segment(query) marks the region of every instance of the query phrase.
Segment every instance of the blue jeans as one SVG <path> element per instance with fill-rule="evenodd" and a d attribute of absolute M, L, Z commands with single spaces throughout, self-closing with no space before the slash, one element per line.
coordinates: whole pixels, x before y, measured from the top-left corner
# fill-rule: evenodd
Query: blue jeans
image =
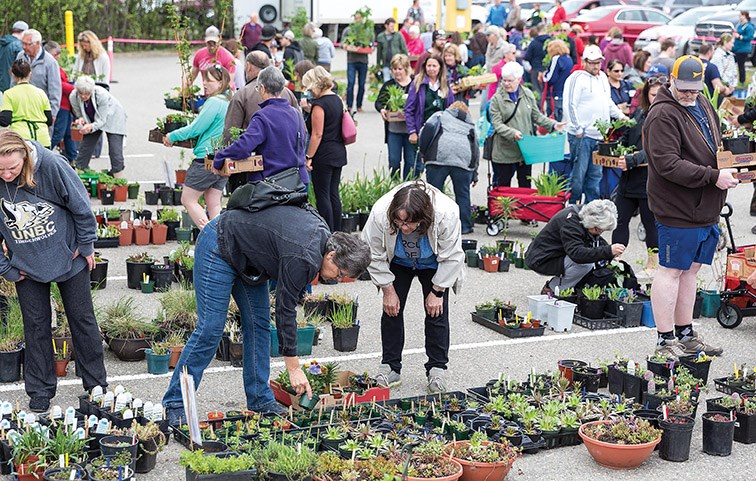
<path fill-rule="evenodd" d="M 212 360 L 222 337 L 227 317 L 230 298 L 232 294 L 239 308 L 243 339 L 243 379 L 248 409 L 255 411 L 264 411 L 276 402 L 269 386 L 270 364 L 270 310 L 268 285 L 251 286 L 242 282 L 233 268 L 223 258 L 218 249 L 217 226 L 217 217 L 204 226 L 198 238 L 195 250 L 195 290 L 197 298 L 198 325 L 185 345 L 163 400 L 163 405 L 169 410 L 183 407 L 180 383 L 181 373 L 185 365 L 198 389 L 204 371 Z"/>
<path fill-rule="evenodd" d="M 585 198 L 584 203 L 588 203 L 599 198 L 599 185 L 602 173 L 601 166 L 592 164 L 592 153 L 596 150 L 598 141 L 588 137 L 579 138 L 572 134 L 568 134 L 568 139 L 572 168 L 572 174 L 570 179 L 571 193 L 570 203 L 576 203 L 580 201 L 585 193 Z"/>
<path fill-rule="evenodd" d="M 473 172 L 457 167 L 430 164 L 426 168 L 426 178 L 428 183 L 442 191 L 444 183 L 447 177 L 451 177 L 456 202 L 459 208 L 462 233 L 469 233 L 473 228 L 473 224 L 471 216 L 470 193 L 470 187 L 473 177 Z"/>
<path fill-rule="evenodd" d="M 71 135 L 71 124 L 73 120 L 73 115 L 69 110 L 60 109 L 54 123 L 52 137 L 51 148 L 54 149 L 63 139 L 64 143 L 64 156 L 71 162 L 75 161 L 78 154 L 78 143 L 72 140 Z"/>
<path fill-rule="evenodd" d="M 359 80 L 356 104 L 356 108 L 362 108 L 363 101 L 365 90 L 365 84 L 367 75 L 368 67 L 367 63 L 361 62 L 351 62 L 347 64 L 347 107 L 351 112 L 354 101 L 354 93 L 355 77 L 359 74 Z"/>
<path fill-rule="evenodd" d="M 404 157 L 403 179 L 413 179 L 419 177 L 423 170 L 423 165 L 417 154 L 417 145 L 409 143 L 409 134 L 404 134 L 388 132 L 388 157 L 390 172 L 392 176 L 401 170 L 402 153 Z"/>

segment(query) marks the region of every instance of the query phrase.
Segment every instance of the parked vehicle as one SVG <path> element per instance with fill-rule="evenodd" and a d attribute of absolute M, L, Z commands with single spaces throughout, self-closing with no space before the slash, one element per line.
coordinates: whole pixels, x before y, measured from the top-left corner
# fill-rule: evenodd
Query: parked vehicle
<path fill-rule="evenodd" d="M 582 25 L 584 32 L 582 36 L 586 38 L 593 34 L 600 38 L 606 34 L 612 27 L 616 26 L 620 28 L 626 41 L 632 47 L 641 32 L 655 25 L 665 25 L 672 19 L 657 9 L 643 7 L 619 5 L 615 6 L 598 7 L 575 18 L 571 23 Z"/>
<path fill-rule="evenodd" d="M 732 4 L 731 0 L 641 0 L 637 3 L 642 6 L 657 8 L 666 14 L 672 17 L 676 17 L 686 12 L 702 7 L 720 7 Z"/>
<path fill-rule="evenodd" d="M 562 5 L 565 9 L 566 15 L 566 20 L 570 21 L 582 14 L 599 7 L 612 6 L 617 6 L 634 4 L 633 0 L 565 0 Z M 556 9 L 554 6 L 547 13 L 547 18 L 550 22 Z"/>
<path fill-rule="evenodd" d="M 756 14 L 756 0 L 744 0 L 735 6 L 722 11 L 720 13 L 707 17 L 696 24 L 695 31 L 696 37 L 690 41 L 690 48 L 691 52 L 697 52 L 702 42 L 715 43 L 723 33 L 732 33 L 739 21 L 739 12 L 744 10 L 749 11 L 752 19 Z M 752 51 L 751 61 L 756 65 L 756 54 Z"/>
<path fill-rule="evenodd" d="M 662 36 L 670 38 L 677 43 L 677 56 L 688 54 L 690 50 L 689 42 L 696 37 L 695 29 L 696 23 L 713 15 L 722 11 L 723 7 L 719 6 L 705 6 L 691 9 L 673 18 L 670 22 L 665 25 L 652 27 L 645 30 L 639 34 L 634 46 L 641 49 Z"/>

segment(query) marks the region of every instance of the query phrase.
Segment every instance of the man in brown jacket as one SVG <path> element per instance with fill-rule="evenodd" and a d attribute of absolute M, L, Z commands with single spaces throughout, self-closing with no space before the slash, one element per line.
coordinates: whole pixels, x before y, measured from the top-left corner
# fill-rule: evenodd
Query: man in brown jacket
<path fill-rule="evenodd" d="M 656 218 L 658 230 L 660 268 L 654 278 L 651 291 L 652 307 L 658 333 L 656 352 L 677 358 L 681 356 L 704 352 L 709 355 L 720 355 L 723 349 L 705 344 L 702 338 L 692 329 L 692 315 L 695 299 L 696 275 L 702 264 L 711 264 L 719 238 L 718 217 L 726 199 L 726 190 L 739 185 L 732 169 L 717 169 L 716 152 L 721 140 L 718 116 L 708 100 L 700 93 L 703 89 L 704 65 L 696 56 L 682 56 L 674 63 L 669 84 L 660 88 L 643 127 L 643 144 L 648 160 L 648 195 L 649 205 Z"/>
<path fill-rule="evenodd" d="M 260 109 L 260 104 L 263 100 L 257 90 L 257 78 L 260 72 L 271 64 L 271 60 L 264 52 L 254 51 L 247 54 L 245 65 L 245 73 L 247 84 L 236 92 L 230 102 L 225 119 L 223 137 L 226 144 L 230 144 L 230 127 L 236 127 L 246 130 L 253 114 Z M 239 185 L 246 183 L 247 173 L 232 174 L 229 180 L 228 189 L 231 193 Z M 280 97 L 287 99 L 291 106 L 300 109 L 295 95 L 286 87 Z"/>

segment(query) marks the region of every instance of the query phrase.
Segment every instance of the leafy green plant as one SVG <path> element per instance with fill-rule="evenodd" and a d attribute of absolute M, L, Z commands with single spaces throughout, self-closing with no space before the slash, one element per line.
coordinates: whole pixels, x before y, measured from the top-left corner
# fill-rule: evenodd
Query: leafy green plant
<path fill-rule="evenodd" d="M 19 349 L 19 345 L 24 339 L 24 335 L 23 318 L 18 297 L 7 297 L 8 308 L 7 315 L 5 322 L 0 322 L 0 352 L 12 352 Z"/>
<path fill-rule="evenodd" d="M 357 324 L 354 318 L 354 312 L 352 303 L 346 303 L 348 304 L 335 305 L 331 315 L 331 320 L 333 328 L 338 329 L 344 329 L 353 327 Z"/>
<path fill-rule="evenodd" d="M 180 214 L 178 210 L 168 207 L 162 209 L 159 213 L 158 218 L 158 223 L 173 222 L 180 222 Z"/>
<path fill-rule="evenodd" d="M 118 226 L 112 225 L 104 225 L 96 229 L 97 237 L 101 239 L 118 238 L 120 235 L 120 230 Z"/>
<path fill-rule="evenodd" d="M 655 428 L 646 420 L 639 418 L 631 418 L 611 421 L 604 423 L 587 425 L 583 428 L 583 432 L 589 437 L 596 440 L 613 444 L 623 444 L 634 445 L 643 444 L 655 441 L 661 437 L 661 430 Z"/>
<path fill-rule="evenodd" d="M 397 85 L 390 85 L 386 87 L 386 92 L 388 96 L 386 102 L 385 101 L 386 110 L 392 112 L 396 112 L 403 111 L 406 103 L 407 98 L 407 94 L 404 89 Z"/>
<path fill-rule="evenodd" d="M 616 131 L 624 127 L 631 127 L 636 125 L 638 123 L 633 119 L 615 119 L 611 121 L 608 121 L 604 119 L 599 119 L 594 122 L 593 126 L 596 127 L 600 134 L 602 135 L 604 142 L 610 142 L 612 137 Z"/>
<path fill-rule="evenodd" d="M 612 156 L 618 157 L 622 157 L 633 153 L 637 151 L 637 146 L 625 146 L 618 144 L 617 146 L 611 149 Z"/>
<path fill-rule="evenodd" d="M 539 196 L 556 197 L 559 193 L 567 191 L 568 187 L 568 181 L 557 172 L 551 172 L 549 173 L 544 173 L 535 178 L 529 177 L 532 181 L 536 189 Z"/>
<path fill-rule="evenodd" d="M 592 286 L 586 286 L 582 288 L 582 293 L 584 297 L 588 300 L 599 300 L 603 293 L 603 289 L 597 285 Z"/>
<path fill-rule="evenodd" d="M 370 18 L 372 11 L 367 5 L 356 11 L 353 16 L 359 15 L 361 17 L 361 21 L 357 22 L 353 22 L 348 26 L 349 30 L 347 34 L 343 39 L 343 43 L 350 45 L 361 47 L 368 47 L 372 45 L 375 28 L 375 24 Z"/>
<path fill-rule="evenodd" d="M 146 252 L 143 252 L 138 254 L 134 254 L 128 257 L 127 258 L 127 262 L 142 263 L 155 263 L 155 258 Z"/>
<path fill-rule="evenodd" d="M 519 456 L 515 448 L 508 444 L 487 442 L 487 438 L 484 432 L 475 432 L 467 442 L 456 445 L 453 450 L 449 450 L 453 457 L 462 459 L 473 462 L 488 463 L 510 463 Z"/>
<path fill-rule="evenodd" d="M 164 293 L 159 300 L 163 313 L 163 318 L 159 324 L 162 329 L 169 332 L 179 330 L 190 332 L 196 328 L 198 319 L 197 310 L 197 301 L 195 290 L 183 286 L 177 289 L 171 289 Z"/>
<path fill-rule="evenodd" d="M 151 336 L 159 332 L 159 327 L 153 323 L 144 321 L 137 313 L 134 297 L 129 296 L 127 297 L 122 297 L 110 304 L 98 310 L 98 317 L 100 320 L 100 327 L 102 331 L 112 338 L 127 339 L 138 339 Z"/>
<path fill-rule="evenodd" d="M 182 451 L 180 455 L 179 463 L 182 467 L 187 468 L 195 473 L 200 475 L 230 473 L 241 471 L 246 471 L 254 469 L 257 461 L 254 454 L 241 454 L 224 457 L 214 456 L 205 456 L 202 449 L 194 451 Z"/>

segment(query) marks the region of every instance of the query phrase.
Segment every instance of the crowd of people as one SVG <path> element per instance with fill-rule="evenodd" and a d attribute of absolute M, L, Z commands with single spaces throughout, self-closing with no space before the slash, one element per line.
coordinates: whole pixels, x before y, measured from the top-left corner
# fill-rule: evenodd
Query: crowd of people
<path fill-rule="evenodd" d="M 617 27 L 599 39 L 566 22 L 560 1 L 551 20 L 537 7 L 526 21 L 516 1 L 493 0 L 486 23 L 475 26 L 468 39 L 428 26 L 419 2 L 415 0 L 397 31 L 397 20 L 388 18 L 375 41 L 375 60 L 384 81 L 374 106 L 384 120 L 389 170 L 406 181 L 376 202 L 360 238 L 340 233 L 342 210 L 339 187 L 348 156 L 346 134 L 363 110 L 369 53 L 348 51 L 346 98 L 342 98 L 331 71 L 335 45 L 314 22 L 304 25 L 300 39 L 290 29 L 279 32 L 252 15 L 236 40 L 224 41 L 214 25 L 205 30 L 204 46 L 195 53 L 188 84 L 201 77 L 206 102 L 192 123 L 163 137 L 165 147 L 192 137 L 197 140 L 181 199 L 200 232 L 196 250 L 195 276 L 212 282 L 196 285 L 199 325 L 185 346 L 164 401 L 172 422 L 184 414 L 178 378 L 184 365 L 198 384 L 220 340 L 230 295 L 237 299 L 245 338 L 244 379 L 248 409 L 278 412 L 268 385 L 270 313 L 268 280 L 274 281 L 279 345 L 296 392 L 312 392 L 296 357 L 295 304 L 317 274 L 323 283 L 368 272 L 383 294 L 381 383 L 394 387 L 401 382 L 404 310 L 413 277 L 422 284 L 425 313 L 428 388 L 432 392 L 444 391 L 449 347 L 449 292 L 465 280 L 460 236 L 473 232 L 469 186 L 477 184 L 480 159 L 492 162 L 492 186 L 530 187 L 532 171 L 516 142 L 539 131 L 566 131 L 565 154 L 551 163 L 569 182 L 569 206 L 544 226 L 526 253 L 532 270 L 552 277 L 542 289 L 545 294 L 576 286 L 623 254 L 630 238 L 630 219 L 639 211 L 649 256 L 646 268 L 653 277 L 652 298 L 658 333 L 657 352 L 676 357 L 701 351 L 718 355 L 723 349 L 706 344 L 691 326 L 696 274 L 703 264 L 711 264 L 719 235 L 717 220 L 728 190 L 739 184 L 731 170 L 717 168 L 716 153 L 722 137 L 716 107 L 702 94 L 705 85 L 725 98 L 745 83 L 744 45 L 750 46 L 755 31 L 747 12 L 741 12 L 739 26 L 713 45 L 703 44 L 697 54 L 676 58 L 676 41 L 663 37 L 634 52 Z M 0 191 L 4 212 L 26 197 L 68 226 L 49 241 L 71 251 L 71 261 L 41 273 L 37 258 L 29 259 L 29 243 L 7 245 L 13 257 L 0 257 L 1 274 L 17 284 L 27 329 L 49 321 L 49 312 L 35 312 L 28 304 L 48 292 L 52 280 L 60 283 L 65 303 L 78 302 L 85 268 L 92 268 L 94 220 L 85 194 L 64 159 L 85 170 L 106 133 L 112 176 L 123 173 L 127 114 L 109 90 L 110 62 L 94 32 L 81 32 L 72 78 L 58 65 L 60 46 L 19 20 L 0 44 L 0 125 L 11 130 L 0 134 L 0 166 L 7 196 Z M 221 213 L 221 192 L 274 177 L 296 185 L 286 203 L 265 208 L 243 203 Z M 86 389 L 105 383 L 101 349 L 87 349 L 95 336 L 91 304 L 83 303 L 71 320 L 77 352 L 88 352 L 91 368 L 82 375 Z M 38 335 L 39 353 L 29 359 L 33 379 L 26 383 L 32 410 L 45 410 L 52 395 L 49 331 Z M 603 137 L 596 123 L 634 119 L 614 134 L 632 151 L 621 156 L 615 169 L 594 165 L 592 157 Z M 263 171 L 230 178 L 221 171 L 227 159 L 246 159 L 252 152 L 263 156 Z M 494 83 L 468 86 L 460 80 L 478 65 L 497 77 Z M 311 185 L 318 210 L 298 203 Z M 755 109 L 729 121 L 738 126 L 756 118 Z M 49 182 L 50 177 L 66 179 L 68 196 Z M 476 126 L 469 104 L 480 101 L 480 126 Z M 454 202 L 442 192 L 446 179 L 452 179 Z M 4 229 L 24 229 L 17 221 L 0 225 L 7 243 Z M 392 113 L 397 94 L 405 100 L 404 108 Z M 229 140 L 232 126 L 244 131 L 236 141 Z M 204 158 L 213 153 L 213 170 L 204 169 Z M 78 144 L 71 140 L 72 127 L 84 135 Z M 350 28 L 366 21 L 358 11 Z M 217 139 L 224 139 L 226 148 L 213 152 Z M 480 153 L 485 140 L 490 140 L 490 153 Z M 611 245 L 600 236 L 611 231 Z"/>

